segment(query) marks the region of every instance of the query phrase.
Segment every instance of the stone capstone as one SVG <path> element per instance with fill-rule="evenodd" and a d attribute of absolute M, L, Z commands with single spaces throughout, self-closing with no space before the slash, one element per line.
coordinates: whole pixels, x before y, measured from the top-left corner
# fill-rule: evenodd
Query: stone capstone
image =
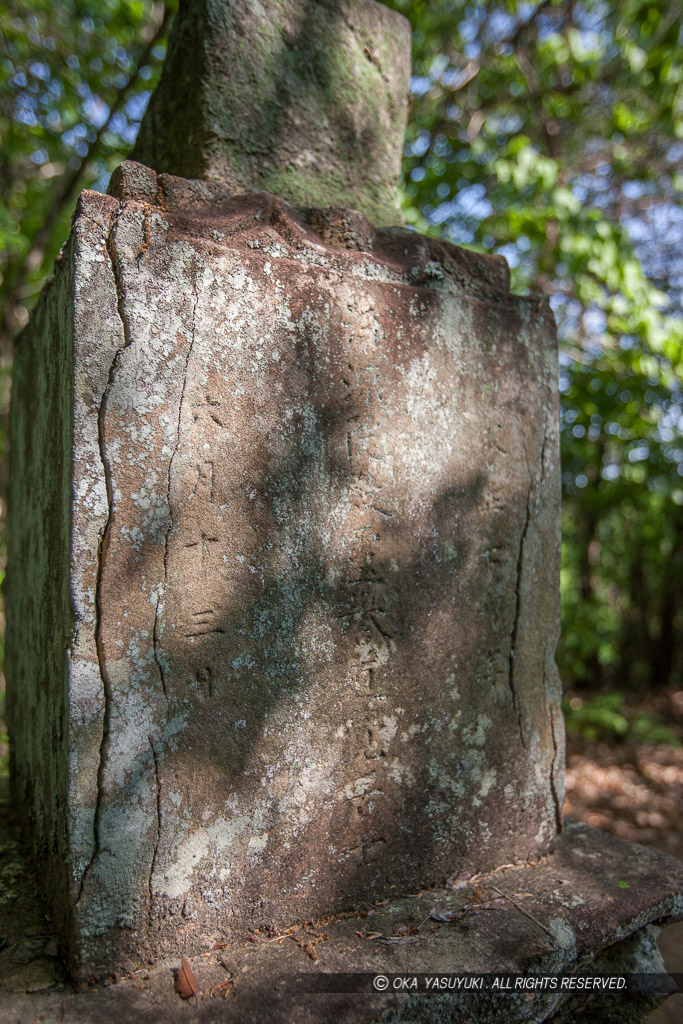
<path fill-rule="evenodd" d="M 181 0 L 173 25 L 161 80 L 144 115 L 132 157 L 162 173 L 217 180 L 235 191 L 268 191 L 298 205 L 325 206 L 331 203 L 360 210 L 378 226 L 401 221 L 397 190 L 408 109 L 411 38 L 409 23 L 402 15 L 372 0 Z"/>
<path fill-rule="evenodd" d="M 242 936 L 255 927 L 283 926 L 548 852 L 559 830 L 563 785 L 563 735 L 554 652 L 558 630 L 559 514 L 557 355 L 553 320 L 545 300 L 510 295 L 506 264 L 402 229 L 374 229 L 361 213 L 339 207 L 302 213 L 269 194 L 235 195 L 218 183 L 186 181 L 127 163 L 113 179 L 114 196 L 83 192 L 67 246 L 16 350 L 13 400 L 8 583 L 7 666 L 15 796 L 48 874 L 50 895 L 75 972 L 87 978 L 168 950 L 201 948 L 207 934 Z"/>

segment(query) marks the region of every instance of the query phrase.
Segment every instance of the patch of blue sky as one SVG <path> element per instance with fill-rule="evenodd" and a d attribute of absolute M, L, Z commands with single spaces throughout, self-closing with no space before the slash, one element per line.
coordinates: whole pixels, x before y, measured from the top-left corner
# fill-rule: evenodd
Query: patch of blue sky
<path fill-rule="evenodd" d="M 635 447 L 631 448 L 628 453 L 628 458 L 631 463 L 634 463 L 647 460 L 650 456 L 650 446 L 646 441 L 642 440 L 637 443 Z"/>
<path fill-rule="evenodd" d="M 419 96 L 426 94 L 432 87 L 434 83 L 431 78 L 424 76 L 413 76 L 411 79 L 411 90 L 414 95 Z"/>
<path fill-rule="evenodd" d="M 422 130 L 417 135 L 413 141 L 406 146 L 406 155 L 421 157 L 426 153 L 429 147 L 431 137 L 429 132 Z"/>
<path fill-rule="evenodd" d="M 132 145 L 138 133 L 139 125 L 138 121 L 131 123 L 128 119 L 125 114 L 121 112 L 117 112 L 112 118 L 108 130 L 128 143 Z"/>
<path fill-rule="evenodd" d="M 50 80 L 50 70 L 48 65 L 38 61 L 34 61 L 29 66 L 29 71 L 33 77 L 46 82 Z"/>
<path fill-rule="evenodd" d="M 109 116 L 110 109 L 107 103 L 98 96 L 92 94 L 85 99 L 82 105 L 82 112 L 85 119 L 96 128 L 99 128 L 106 123 Z"/>
<path fill-rule="evenodd" d="M 131 96 L 125 105 L 125 110 L 126 114 L 129 119 L 139 121 L 142 117 L 149 101 L 150 91 L 142 91 Z"/>

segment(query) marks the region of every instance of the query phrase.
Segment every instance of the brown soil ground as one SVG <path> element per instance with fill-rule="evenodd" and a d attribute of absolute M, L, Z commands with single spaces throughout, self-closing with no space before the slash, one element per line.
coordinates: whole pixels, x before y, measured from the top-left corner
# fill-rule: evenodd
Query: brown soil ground
<path fill-rule="evenodd" d="M 639 710 L 657 714 L 661 722 L 675 733 L 682 745 L 588 742 L 577 735 L 568 737 L 565 815 L 585 822 L 623 839 L 654 847 L 683 861 L 683 689 L 631 702 L 629 710 Z M 660 945 L 668 971 L 683 974 L 683 922 L 668 928 L 662 934 Z M 671 997 L 648 1018 L 647 1024 L 679 1024 L 683 1019 L 683 993 Z"/>
<path fill-rule="evenodd" d="M 567 797 L 564 811 L 567 816 L 579 819 L 624 839 L 655 847 L 683 860 L 683 690 L 651 697 L 632 707 L 657 714 L 663 724 L 678 736 L 681 746 L 594 742 L 588 742 L 577 736 L 568 737 Z"/>

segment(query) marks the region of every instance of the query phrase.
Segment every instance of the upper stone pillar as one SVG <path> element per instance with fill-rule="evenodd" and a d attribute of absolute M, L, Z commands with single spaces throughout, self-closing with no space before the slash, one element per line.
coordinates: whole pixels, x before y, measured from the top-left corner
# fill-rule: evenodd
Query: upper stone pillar
<path fill-rule="evenodd" d="M 374 0 L 181 0 L 171 34 L 163 75 L 146 111 L 132 157 L 157 171 L 218 181 L 237 192 L 264 191 L 276 194 L 297 206 L 344 206 L 360 210 L 378 227 L 400 222 L 397 187 L 407 115 L 410 71 L 410 25 L 404 17 Z"/>

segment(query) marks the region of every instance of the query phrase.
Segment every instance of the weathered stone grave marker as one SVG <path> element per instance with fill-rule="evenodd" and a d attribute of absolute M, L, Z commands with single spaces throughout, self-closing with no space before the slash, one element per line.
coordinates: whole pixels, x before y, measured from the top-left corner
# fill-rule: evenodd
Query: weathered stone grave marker
<path fill-rule="evenodd" d="M 391 226 L 408 88 L 409 36 L 403 19 L 370 0 L 336 4 L 207 2 L 181 7 L 165 73 L 137 150 L 156 170 L 129 161 L 115 173 L 109 195 L 82 194 L 68 245 L 17 349 L 13 403 L 8 648 L 14 786 L 37 852 L 45 858 L 52 896 L 75 972 L 87 975 L 222 935 L 319 916 L 550 850 L 561 820 L 563 738 L 554 652 L 558 626 L 559 486 L 555 333 L 546 302 L 510 295 L 505 264 Z M 230 69 L 244 65 L 246 51 L 260 55 L 287 100 L 252 98 Z M 178 88 L 181 42 L 189 34 L 203 63 Z M 190 116 L 189 143 L 170 129 L 181 100 Z M 272 134 L 254 150 L 260 118 Z M 198 173 L 215 180 L 185 180 L 174 173 Z"/>

